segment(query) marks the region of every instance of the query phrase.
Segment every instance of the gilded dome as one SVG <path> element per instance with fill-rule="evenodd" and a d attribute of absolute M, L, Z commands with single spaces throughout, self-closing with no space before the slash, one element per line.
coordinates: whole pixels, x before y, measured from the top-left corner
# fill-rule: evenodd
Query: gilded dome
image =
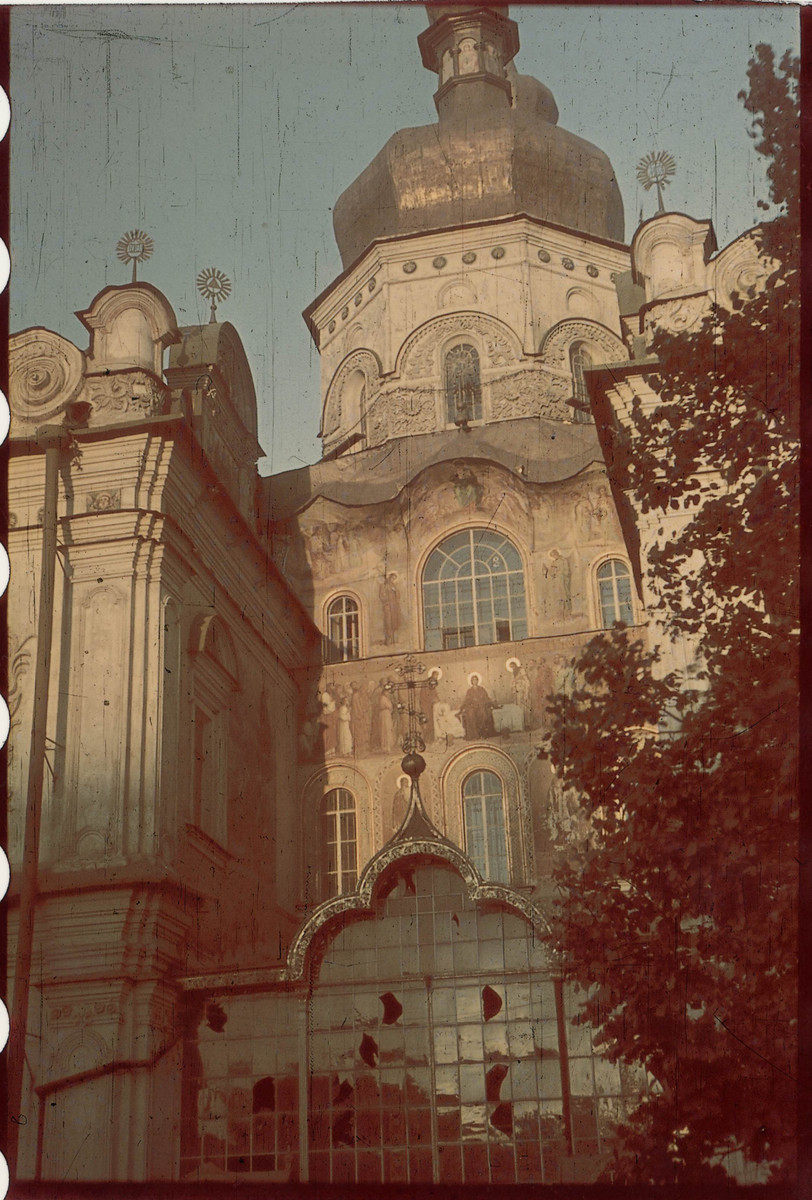
<path fill-rule="evenodd" d="M 398 131 L 336 203 L 333 228 L 345 268 L 376 239 L 434 230 L 523 213 L 585 234 L 622 242 L 624 235 L 623 204 L 610 160 L 599 148 L 557 126 L 558 112 L 551 91 L 535 78 L 517 74 L 511 63 L 518 46 L 516 27 L 504 7 L 472 9 L 432 6 L 433 25 L 419 38 L 425 65 L 438 73 L 441 83 L 435 98 L 440 120 L 436 124 Z"/>

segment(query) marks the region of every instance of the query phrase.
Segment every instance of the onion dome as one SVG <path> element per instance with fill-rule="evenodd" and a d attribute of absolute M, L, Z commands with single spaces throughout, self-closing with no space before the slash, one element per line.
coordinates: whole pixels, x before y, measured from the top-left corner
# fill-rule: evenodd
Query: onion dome
<path fill-rule="evenodd" d="M 622 242 L 624 234 L 623 204 L 610 161 L 600 149 L 557 126 L 558 111 L 551 91 L 534 78 L 517 74 L 511 63 L 519 47 L 518 28 L 505 6 L 428 5 L 431 24 L 418 40 L 425 66 L 439 76 L 435 99 L 439 123 L 397 132 L 360 176 L 340 197 L 334 209 L 334 230 L 345 268 L 375 240 L 461 225 L 524 213 L 580 233 Z"/>

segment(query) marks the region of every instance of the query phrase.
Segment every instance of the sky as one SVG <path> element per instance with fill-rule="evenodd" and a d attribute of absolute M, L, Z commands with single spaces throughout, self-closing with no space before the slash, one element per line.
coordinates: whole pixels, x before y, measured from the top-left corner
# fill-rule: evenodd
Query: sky
<path fill-rule="evenodd" d="M 320 458 L 318 357 L 300 313 L 342 270 L 332 231 L 332 205 L 397 129 L 434 122 L 436 78 L 422 67 L 415 37 L 429 24 L 423 6 L 384 0 L 370 4 L 16 6 L 11 9 L 12 120 L 11 330 L 44 325 L 86 348 L 87 338 L 75 316 L 104 286 L 128 282 L 131 269 L 116 258 L 116 241 L 129 230 L 144 229 L 156 247 L 138 275 L 167 294 L 181 325 L 208 321 L 209 308 L 194 286 L 197 274 L 209 266 L 225 271 L 234 289 L 217 316 L 236 325 L 257 384 L 262 473 L 289 470 Z M 707 3 L 683 7 L 511 5 L 521 44 L 515 66 L 547 83 L 557 100 L 560 126 L 593 142 L 610 156 L 624 198 L 628 241 L 641 214 L 653 216 L 657 200 L 636 183 L 636 162 L 651 150 L 670 150 L 678 165 L 667 195 L 667 207 L 714 223 L 720 248 L 763 217 L 756 202 L 767 195 L 762 160 L 755 152 L 738 92 L 747 85 L 746 65 L 759 41 L 798 53 L 799 11 L 790 5 L 718 6 Z"/>

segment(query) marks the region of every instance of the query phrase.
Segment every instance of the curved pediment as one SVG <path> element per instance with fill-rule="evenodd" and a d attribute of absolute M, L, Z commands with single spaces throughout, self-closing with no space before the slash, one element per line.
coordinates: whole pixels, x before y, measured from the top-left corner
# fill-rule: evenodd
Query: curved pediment
<path fill-rule="evenodd" d="M 583 318 L 568 318 L 553 326 L 546 334 L 541 346 L 541 364 L 555 370 L 570 372 L 570 351 L 573 344 L 582 343 L 589 349 L 593 365 L 627 360 L 629 356 L 627 348 L 619 337 L 601 323 Z"/>
<path fill-rule="evenodd" d="M 378 390 L 381 373 L 381 364 L 377 355 L 369 349 L 358 348 L 351 351 L 340 363 L 327 389 L 318 436 L 329 442 L 348 436 L 351 431 L 349 427 L 359 420 L 361 415 L 361 403 L 360 388 L 364 389 L 367 399 Z"/>
<path fill-rule="evenodd" d="M 522 357 L 521 340 L 508 325 L 498 319 L 471 311 L 462 311 L 433 318 L 418 328 L 405 339 L 398 353 L 394 374 L 405 379 L 436 378 L 440 371 L 440 357 L 443 345 L 450 339 L 464 334 L 472 336 L 477 345 L 483 369 L 514 366 Z"/>
<path fill-rule="evenodd" d="M 158 289 L 147 283 L 105 287 L 95 298 L 88 309 L 75 313 L 90 334 L 90 346 L 88 352 L 88 370 L 94 373 L 137 369 L 148 370 L 160 379 L 163 373 L 163 355 L 166 347 L 180 340 L 176 316 L 168 300 Z"/>

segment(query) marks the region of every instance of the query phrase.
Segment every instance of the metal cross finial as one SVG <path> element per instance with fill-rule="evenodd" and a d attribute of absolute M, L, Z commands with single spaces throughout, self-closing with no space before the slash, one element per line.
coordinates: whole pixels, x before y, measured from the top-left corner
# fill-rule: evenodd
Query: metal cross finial
<path fill-rule="evenodd" d="M 676 170 L 676 162 L 672 155 L 664 150 L 646 154 L 639 162 L 637 168 L 637 179 L 646 191 L 656 186 L 658 201 L 658 212 L 665 212 L 663 193 L 662 188 L 668 185 Z"/>
<path fill-rule="evenodd" d="M 218 269 L 212 267 L 201 270 L 196 281 L 197 288 L 203 297 L 211 301 L 210 323 L 216 323 L 216 307 L 217 303 L 225 300 L 231 292 L 231 282 L 223 272 Z"/>
<path fill-rule="evenodd" d="M 406 702 L 397 701 L 397 710 L 408 715 L 408 731 L 402 741 L 402 748 L 405 754 L 421 753 L 426 748 L 424 739 L 420 733 L 420 726 L 427 722 L 427 716 L 417 710 L 415 703 L 418 689 L 423 687 L 436 688 L 438 681 L 434 675 L 425 680 L 418 680 L 417 677 L 425 672 L 426 668 L 412 655 L 408 655 L 395 670 L 402 678 L 402 682 L 387 681 L 383 688 L 391 694 L 401 690 L 406 690 Z"/>
<path fill-rule="evenodd" d="M 116 245 L 117 257 L 124 263 L 132 262 L 132 284 L 137 281 L 136 271 L 138 262 L 143 262 L 150 258 L 154 250 L 154 240 L 142 230 L 132 230 L 121 237 Z"/>

